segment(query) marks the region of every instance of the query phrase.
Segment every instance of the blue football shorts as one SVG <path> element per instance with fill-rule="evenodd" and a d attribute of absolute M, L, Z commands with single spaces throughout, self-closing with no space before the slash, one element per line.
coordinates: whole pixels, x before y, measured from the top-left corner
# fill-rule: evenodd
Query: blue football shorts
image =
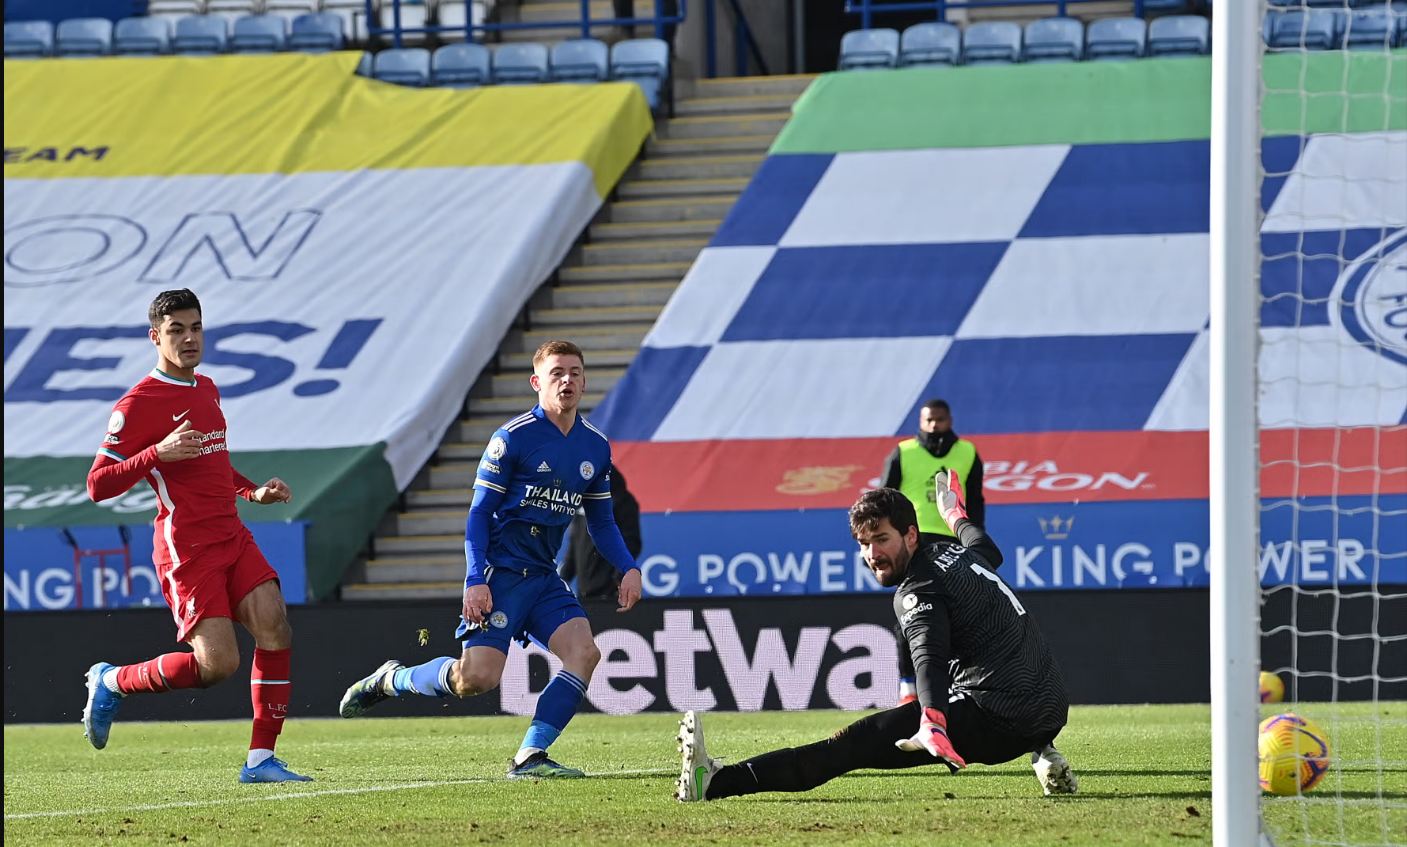
<path fill-rule="evenodd" d="M 507 654 L 511 640 L 517 640 L 524 646 L 533 641 L 545 649 L 552 635 L 561 625 L 574 618 L 586 618 L 585 613 L 578 600 L 563 580 L 555 573 L 545 571 L 535 572 L 491 567 L 487 582 L 492 596 L 493 608 L 482 626 L 462 619 L 456 633 L 465 649 L 475 646 L 491 646 Z"/>

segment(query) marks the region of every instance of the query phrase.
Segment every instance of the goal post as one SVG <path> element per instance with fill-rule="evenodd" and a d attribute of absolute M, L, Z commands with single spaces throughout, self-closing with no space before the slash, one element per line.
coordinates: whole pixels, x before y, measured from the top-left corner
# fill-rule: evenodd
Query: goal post
<path fill-rule="evenodd" d="M 1218 4 L 1212 23 L 1212 70 L 1210 163 L 1209 488 L 1210 528 L 1210 629 L 1213 841 L 1219 847 L 1256 844 L 1259 830 L 1259 790 L 1256 771 L 1257 681 L 1259 669 L 1259 589 L 1258 570 L 1259 472 L 1257 398 L 1259 275 L 1259 111 L 1262 44 L 1260 35 L 1261 3 L 1245 1 Z"/>
<path fill-rule="evenodd" d="M 1212 831 L 1216 845 L 1378 845 L 1407 843 L 1407 40 L 1407 3 L 1245 1 L 1217 3 L 1212 22 L 1208 370 Z M 1317 734 L 1294 796 L 1263 795 L 1258 781 L 1257 724 L 1274 711 L 1293 712 L 1312 723 Z M 1276 673 L 1285 688 L 1285 704 L 1261 707 L 1256 694 L 1260 670 Z"/>

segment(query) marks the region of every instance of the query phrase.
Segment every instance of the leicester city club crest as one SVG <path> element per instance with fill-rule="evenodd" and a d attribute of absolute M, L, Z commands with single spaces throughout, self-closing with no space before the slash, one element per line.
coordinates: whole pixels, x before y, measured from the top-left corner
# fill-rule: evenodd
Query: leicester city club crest
<path fill-rule="evenodd" d="M 1337 323 L 1359 343 L 1377 353 L 1402 364 L 1407 364 L 1407 229 L 1394 231 L 1351 264 L 1338 281 L 1333 302 L 1338 307 L 1330 312 L 1337 317 Z"/>

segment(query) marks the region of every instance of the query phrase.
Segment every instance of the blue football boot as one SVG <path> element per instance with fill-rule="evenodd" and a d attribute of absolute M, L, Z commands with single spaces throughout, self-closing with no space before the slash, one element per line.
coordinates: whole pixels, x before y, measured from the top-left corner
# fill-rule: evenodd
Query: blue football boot
<path fill-rule="evenodd" d="M 98 662 L 90 667 L 86 675 L 88 698 L 82 714 L 82 722 L 84 729 L 84 735 L 96 749 L 103 749 L 107 743 L 111 725 L 123 699 L 121 695 L 111 691 L 103 684 L 102 677 L 105 672 L 116 667 L 110 663 Z"/>
<path fill-rule="evenodd" d="M 252 769 L 246 765 L 241 770 L 239 781 L 243 783 L 268 783 L 313 781 L 312 777 L 300 775 L 289 770 L 285 762 L 275 757 L 270 757 Z"/>

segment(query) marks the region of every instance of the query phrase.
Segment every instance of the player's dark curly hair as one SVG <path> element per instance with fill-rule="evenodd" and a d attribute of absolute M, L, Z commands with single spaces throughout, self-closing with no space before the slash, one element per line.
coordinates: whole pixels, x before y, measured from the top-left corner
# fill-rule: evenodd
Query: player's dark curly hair
<path fill-rule="evenodd" d="M 864 493 L 852 506 L 849 512 L 849 519 L 853 538 L 862 530 L 873 530 L 881 520 L 887 519 L 900 535 L 906 534 L 909 528 L 917 525 L 916 511 L 909 499 L 899 491 L 891 488 L 879 488 Z"/>
<path fill-rule="evenodd" d="M 165 317 L 175 312 L 190 309 L 201 312 L 201 305 L 195 293 L 189 289 L 166 290 L 158 294 L 149 307 L 149 321 L 152 328 L 157 329 L 161 326 Z"/>

